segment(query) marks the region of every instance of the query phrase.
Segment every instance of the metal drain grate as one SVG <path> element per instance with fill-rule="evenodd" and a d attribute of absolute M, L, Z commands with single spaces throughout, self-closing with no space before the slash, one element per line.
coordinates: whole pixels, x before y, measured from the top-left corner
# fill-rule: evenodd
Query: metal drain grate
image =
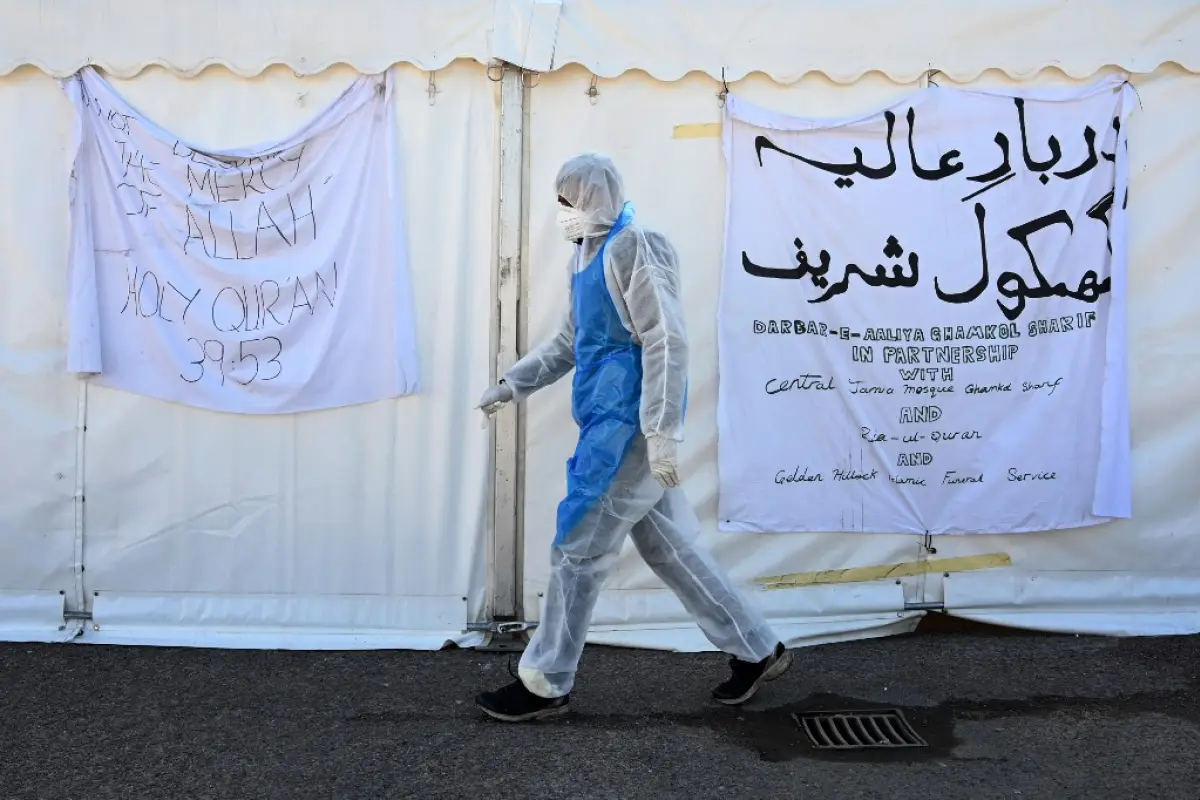
<path fill-rule="evenodd" d="M 833 750 L 883 749 L 928 746 L 907 721 L 902 712 L 896 708 L 883 710 L 806 712 L 792 715 L 816 749 Z"/>

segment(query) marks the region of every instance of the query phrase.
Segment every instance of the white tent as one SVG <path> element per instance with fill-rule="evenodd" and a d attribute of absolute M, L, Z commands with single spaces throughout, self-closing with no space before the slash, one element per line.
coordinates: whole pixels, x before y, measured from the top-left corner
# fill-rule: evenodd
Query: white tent
<path fill-rule="evenodd" d="M 1130 635 L 1200 632 L 1200 324 L 1196 320 L 1200 147 L 1200 5 L 1182 0 L 982 3 L 801 0 L 454 0 L 313 4 L 272 0 L 230 13 L 228 4 L 19 0 L 7 5 L 0 35 L 0 287 L 0 639 L 303 648 L 431 647 L 473 643 L 494 619 L 535 619 L 572 430 L 565 385 L 538 395 L 521 418 L 507 412 L 489 435 L 472 407 L 494 371 L 547 331 L 561 308 L 561 244 L 553 228 L 552 176 L 563 159 L 585 148 L 616 157 L 642 215 L 673 238 L 682 254 L 693 357 L 685 480 L 705 527 L 704 541 L 740 581 L 790 573 L 798 587 L 758 595 L 790 642 L 807 643 L 909 631 L 927 609 L 1028 628 Z M 724 198 L 719 95 L 723 87 L 760 105 L 815 116 L 850 114 L 902 97 L 935 74 L 939 85 L 1078 84 L 1119 69 L 1130 73 L 1143 105 L 1131 121 L 1132 215 L 1129 311 L 1135 494 L 1133 519 L 1094 528 L 1042 534 L 932 538 L 870 534 L 719 534 L 716 529 L 716 308 Z M 219 148 L 282 136 L 329 103 L 356 74 L 395 66 L 423 378 L 421 395 L 358 407 L 269 418 L 218 414 L 88 385 L 65 371 L 67 198 L 72 111 L 56 81 L 87 64 L 98 65 L 134 104 L 170 131 Z M 593 641 L 682 650 L 708 646 L 681 608 L 629 549 L 596 609 Z"/>

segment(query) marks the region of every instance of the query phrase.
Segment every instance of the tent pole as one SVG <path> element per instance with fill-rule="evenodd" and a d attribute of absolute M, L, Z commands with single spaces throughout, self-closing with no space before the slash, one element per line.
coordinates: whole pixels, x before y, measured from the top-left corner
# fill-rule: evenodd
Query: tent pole
<path fill-rule="evenodd" d="M 523 234 L 525 170 L 525 114 L 526 90 L 525 73 L 521 68 L 505 63 L 501 72 L 499 128 L 499 188 L 496 273 L 497 341 L 494 369 L 497 377 L 507 371 L 518 359 L 523 263 Z M 520 410 L 511 406 L 497 414 L 495 427 L 493 519 L 489 550 L 488 576 L 490 641 L 499 647 L 502 638 L 515 636 L 508 629 L 521 627 L 510 624 L 521 620 L 522 608 L 520 522 L 521 497 Z"/>

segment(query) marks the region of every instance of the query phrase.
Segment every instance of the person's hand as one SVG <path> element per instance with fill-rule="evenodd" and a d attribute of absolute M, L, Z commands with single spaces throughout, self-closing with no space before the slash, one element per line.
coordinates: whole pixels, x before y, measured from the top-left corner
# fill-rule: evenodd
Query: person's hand
<path fill-rule="evenodd" d="M 680 483 L 678 472 L 678 443 L 671 439 L 659 436 L 651 436 L 647 438 L 648 450 L 648 457 L 651 471 L 658 483 L 665 488 L 677 488 Z"/>
<path fill-rule="evenodd" d="M 505 405 L 513 400 L 514 394 L 512 388 L 502 381 L 486 391 L 480 401 L 480 408 L 486 417 L 490 418 Z"/>

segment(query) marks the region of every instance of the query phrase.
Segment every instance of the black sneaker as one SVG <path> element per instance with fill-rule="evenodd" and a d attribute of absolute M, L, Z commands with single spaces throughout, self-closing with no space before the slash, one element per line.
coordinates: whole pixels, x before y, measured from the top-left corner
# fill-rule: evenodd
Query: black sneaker
<path fill-rule="evenodd" d="M 730 658 L 731 677 L 713 690 L 712 695 L 714 699 L 723 704 L 732 706 L 743 704 L 755 695 L 763 683 L 774 680 L 784 674 L 791 665 L 792 656 L 780 642 L 772 655 L 759 662 L 749 662 L 734 658 Z"/>
<path fill-rule="evenodd" d="M 522 681 L 518 680 L 496 691 L 482 693 L 477 696 L 475 702 L 486 714 L 495 719 L 507 722 L 524 722 L 533 721 L 565 713 L 568 709 L 569 695 L 557 698 L 548 699 L 535 695 L 526 688 Z"/>

